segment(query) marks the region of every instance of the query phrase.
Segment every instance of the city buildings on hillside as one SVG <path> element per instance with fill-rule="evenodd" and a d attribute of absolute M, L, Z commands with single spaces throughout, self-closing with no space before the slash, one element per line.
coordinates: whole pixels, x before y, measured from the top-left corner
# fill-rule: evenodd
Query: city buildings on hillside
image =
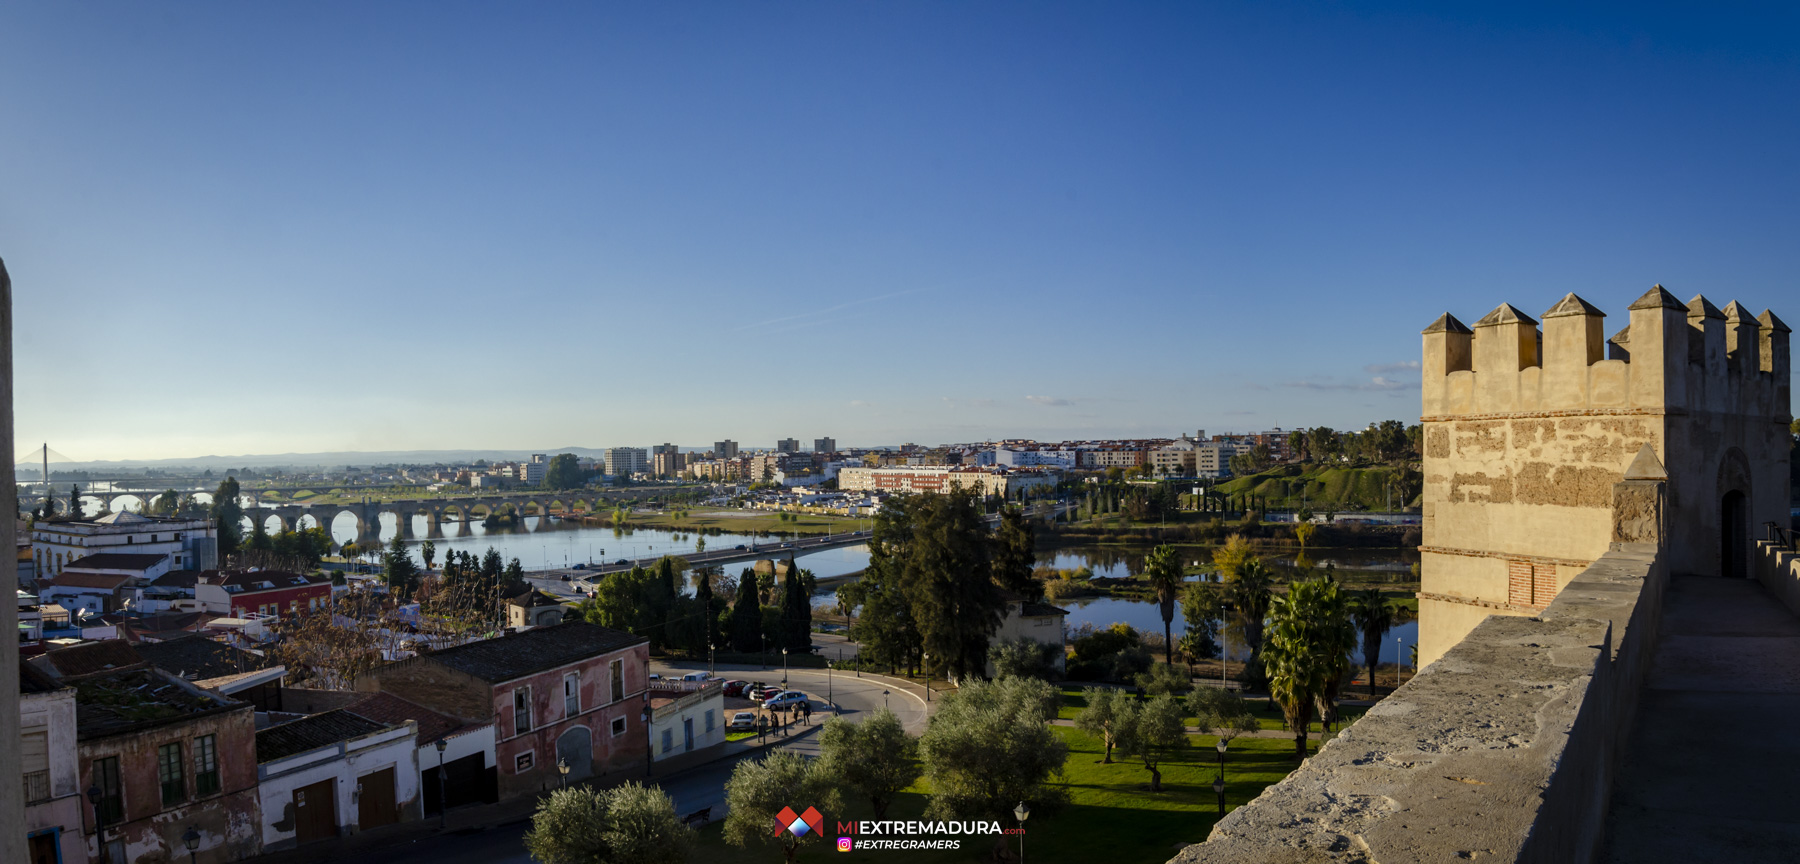
<path fill-rule="evenodd" d="M 980 494 L 1014 498 L 1026 489 L 1054 486 L 1060 478 L 1056 472 L 1048 470 L 1017 470 L 952 467 L 948 466 L 891 466 L 887 467 L 845 467 L 838 471 L 839 489 L 845 491 L 946 492 L 958 489 L 972 489 Z"/>
<path fill-rule="evenodd" d="M 165 570 L 204 569 L 216 566 L 217 548 L 217 527 L 211 519 L 150 517 L 128 512 L 119 512 L 89 520 L 38 521 L 31 528 L 32 557 L 38 577 L 57 575 L 72 561 L 101 552 L 165 555 L 170 559 Z"/>

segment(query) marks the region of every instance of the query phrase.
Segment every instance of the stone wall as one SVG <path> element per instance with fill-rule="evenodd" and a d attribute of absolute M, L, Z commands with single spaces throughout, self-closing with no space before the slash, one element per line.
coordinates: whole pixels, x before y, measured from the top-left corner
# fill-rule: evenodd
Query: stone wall
<path fill-rule="evenodd" d="M 1660 540 L 1666 530 L 1666 489 L 1660 480 L 1643 477 L 1614 484 L 1610 511 L 1619 515 L 1610 548 L 1563 586 L 1554 600 L 1537 616 L 1488 616 L 1455 646 L 1314 755 L 1300 769 L 1218 823 L 1207 842 L 1188 847 L 1174 859 L 1181 864 L 1494 860 L 1533 862 L 1588 861 L 1600 848 L 1613 776 L 1653 650 L 1669 559 Z M 1632 474 L 1655 474 L 1654 468 L 1634 463 Z"/>
<path fill-rule="evenodd" d="M 1758 542 L 1754 564 L 1757 578 L 1766 589 L 1796 615 L 1800 617 L 1800 554 L 1786 544 L 1764 540 Z"/>

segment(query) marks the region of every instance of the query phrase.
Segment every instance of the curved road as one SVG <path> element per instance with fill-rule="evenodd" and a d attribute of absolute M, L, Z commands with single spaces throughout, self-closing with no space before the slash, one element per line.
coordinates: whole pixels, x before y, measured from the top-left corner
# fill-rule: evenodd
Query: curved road
<path fill-rule="evenodd" d="M 913 687 L 906 687 L 891 679 L 807 668 L 787 672 L 791 689 L 803 690 L 814 700 L 814 726 L 830 715 L 827 696 L 837 705 L 840 715 L 853 722 L 887 704 L 910 734 L 922 734 L 930 709 Z M 525 820 L 478 831 L 427 836 L 407 844 L 338 855 L 334 860 L 357 864 L 534 864 L 523 848 L 522 836 L 530 825 Z M 672 797 L 678 815 L 709 807 L 716 822 L 724 817 L 724 787 L 737 763 L 766 751 L 754 751 L 695 767 L 670 778 L 657 777 L 650 779 Z M 719 665 L 715 673 L 722 678 L 760 681 L 778 685 L 783 675 L 779 665 L 766 670 L 758 666 Z M 650 670 L 666 676 L 706 670 L 706 663 L 667 663 L 652 661 Z M 809 756 L 818 756 L 817 732 L 776 746 Z"/>

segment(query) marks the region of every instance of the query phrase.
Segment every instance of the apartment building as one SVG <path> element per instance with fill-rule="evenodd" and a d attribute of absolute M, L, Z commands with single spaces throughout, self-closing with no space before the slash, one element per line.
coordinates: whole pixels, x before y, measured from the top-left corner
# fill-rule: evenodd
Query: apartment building
<path fill-rule="evenodd" d="M 813 449 L 815 453 L 826 454 L 837 452 L 837 443 L 834 438 L 826 437 L 813 439 Z"/>
<path fill-rule="evenodd" d="M 205 569 L 217 565 L 217 527 L 211 519 L 166 518 L 146 516 L 128 512 L 119 512 L 89 520 L 40 521 L 31 528 L 32 561 L 39 577 L 58 575 L 71 561 L 99 553 L 118 553 L 166 555 L 169 560 L 167 569 Z"/>
<path fill-rule="evenodd" d="M 717 459 L 731 459 L 736 458 L 739 454 L 739 446 L 737 442 L 727 439 L 713 443 L 713 456 Z"/>
<path fill-rule="evenodd" d="M 776 447 L 776 451 L 780 453 L 796 453 L 800 451 L 801 445 L 799 439 L 785 438 L 778 441 Z"/>
<path fill-rule="evenodd" d="M 544 480 L 548 465 L 548 458 L 546 454 L 532 454 L 528 461 L 516 465 L 516 479 L 525 486 L 541 486 Z"/>
<path fill-rule="evenodd" d="M 647 450 L 640 448 L 620 447 L 605 450 L 606 475 L 630 477 L 640 473 L 647 473 L 650 468 Z"/>
<path fill-rule="evenodd" d="M 1059 476 L 1051 471 L 1018 471 L 938 466 L 893 466 L 889 467 L 845 467 L 838 471 L 839 488 L 844 491 L 933 492 L 942 493 L 960 489 L 972 489 L 984 495 L 1013 496 L 1026 489 L 1042 486 L 1054 486 Z"/>
<path fill-rule="evenodd" d="M 682 474 L 688 463 L 687 455 L 679 452 L 655 452 L 652 456 L 652 473 L 660 477 L 673 477 Z"/>

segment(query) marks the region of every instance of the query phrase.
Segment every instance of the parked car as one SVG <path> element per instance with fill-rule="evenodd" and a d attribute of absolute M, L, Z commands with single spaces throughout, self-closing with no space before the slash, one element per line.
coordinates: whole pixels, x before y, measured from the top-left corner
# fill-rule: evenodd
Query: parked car
<path fill-rule="evenodd" d="M 578 563 L 574 565 L 572 569 L 577 570 L 585 570 L 587 566 L 585 563 Z"/>
<path fill-rule="evenodd" d="M 619 559 L 614 562 L 616 566 L 628 566 L 631 562 L 627 559 Z"/>
<path fill-rule="evenodd" d="M 710 680 L 712 676 L 708 673 L 704 672 L 693 672 L 682 675 L 680 680 L 691 682 L 701 682 Z"/>
<path fill-rule="evenodd" d="M 752 698 L 759 700 L 766 700 L 780 694 L 783 690 L 779 687 L 765 685 L 752 691 Z"/>
<path fill-rule="evenodd" d="M 662 680 L 662 675 L 655 673 L 650 673 L 647 677 L 647 681 L 654 682 Z"/>
<path fill-rule="evenodd" d="M 780 692 L 764 701 L 764 708 L 771 710 L 779 708 L 784 710 L 808 701 L 806 694 L 800 691 L 789 690 Z"/>
<path fill-rule="evenodd" d="M 741 711 L 733 714 L 726 727 L 729 732 L 744 732 L 755 731 L 756 724 L 755 722 L 756 716 L 754 712 L 746 711 Z"/>
<path fill-rule="evenodd" d="M 734 547 L 734 551 L 741 551 L 746 550 L 747 547 L 743 544 L 739 544 Z"/>
<path fill-rule="evenodd" d="M 724 696 L 731 697 L 741 697 L 749 683 L 741 680 L 727 680 L 722 687 L 722 692 Z"/>

